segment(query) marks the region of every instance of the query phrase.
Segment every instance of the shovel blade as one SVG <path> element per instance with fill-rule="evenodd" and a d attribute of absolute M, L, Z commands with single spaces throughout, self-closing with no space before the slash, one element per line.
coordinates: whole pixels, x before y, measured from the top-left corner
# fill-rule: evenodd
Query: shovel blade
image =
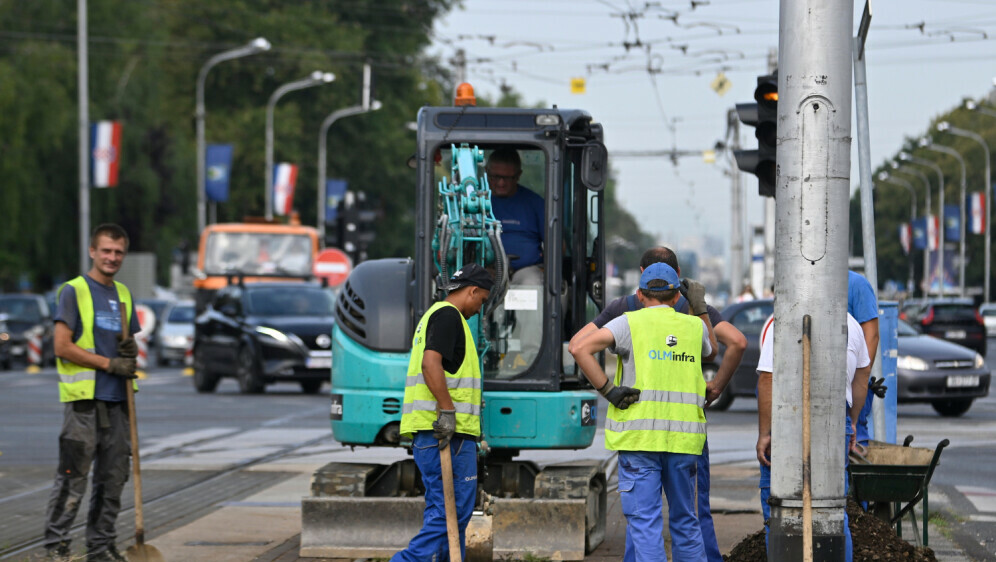
<path fill-rule="evenodd" d="M 125 553 L 125 557 L 131 562 L 165 562 L 164 558 L 157 548 L 148 544 L 137 544 L 128 548 Z"/>

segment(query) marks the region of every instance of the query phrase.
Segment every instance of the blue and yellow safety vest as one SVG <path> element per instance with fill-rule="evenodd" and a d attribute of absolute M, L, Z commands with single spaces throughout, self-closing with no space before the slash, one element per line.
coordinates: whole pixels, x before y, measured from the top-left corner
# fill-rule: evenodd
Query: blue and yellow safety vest
<path fill-rule="evenodd" d="M 705 383 L 701 369 L 702 340 L 704 327 L 700 318 L 678 313 L 672 308 L 648 308 L 626 314 L 631 334 L 635 373 L 623 373 L 621 359 L 617 365 L 617 372 L 614 384 L 640 389 L 640 399 L 623 411 L 610 404 L 608 408 L 605 439 L 608 450 L 668 452 L 701 455 L 706 437 L 706 421 L 703 410 L 705 399 Z"/>

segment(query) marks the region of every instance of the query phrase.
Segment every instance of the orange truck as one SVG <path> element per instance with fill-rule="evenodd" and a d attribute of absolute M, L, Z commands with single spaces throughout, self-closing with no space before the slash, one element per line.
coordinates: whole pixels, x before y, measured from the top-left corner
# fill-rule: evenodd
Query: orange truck
<path fill-rule="evenodd" d="M 294 224 L 281 224 L 249 221 L 242 223 L 227 223 L 208 225 L 201 233 L 194 283 L 198 313 L 205 308 L 217 290 L 236 279 L 244 283 L 284 280 L 291 278 L 304 279 L 313 277 L 313 266 L 319 250 L 318 232 L 315 228 Z"/>

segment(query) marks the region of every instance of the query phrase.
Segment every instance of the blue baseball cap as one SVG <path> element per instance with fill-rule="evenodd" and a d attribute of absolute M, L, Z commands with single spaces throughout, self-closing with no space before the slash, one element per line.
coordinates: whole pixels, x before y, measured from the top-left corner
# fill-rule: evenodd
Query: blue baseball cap
<path fill-rule="evenodd" d="M 640 281 L 639 288 L 645 290 L 664 291 L 678 289 L 680 284 L 680 280 L 676 271 L 672 267 L 665 263 L 654 263 L 649 266 L 643 271 Z M 667 285 L 650 288 L 648 285 L 650 281 L 656 280 L 664 281 Z"/>

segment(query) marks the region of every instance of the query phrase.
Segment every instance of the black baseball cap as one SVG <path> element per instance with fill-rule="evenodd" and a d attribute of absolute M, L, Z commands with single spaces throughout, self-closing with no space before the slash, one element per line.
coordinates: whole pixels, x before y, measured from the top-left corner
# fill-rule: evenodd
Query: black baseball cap
<path fill-rule="evenodd" d="M 446 288 L 447 291 L 453 291 L 460 288 L 468 286 L 475 286 L 483 289 L 489 291 L 493 288 L 494 283 L 492 275 L 485 269 L 476 263 L 472 263 L 466 265 L 452 275 Z"/>

